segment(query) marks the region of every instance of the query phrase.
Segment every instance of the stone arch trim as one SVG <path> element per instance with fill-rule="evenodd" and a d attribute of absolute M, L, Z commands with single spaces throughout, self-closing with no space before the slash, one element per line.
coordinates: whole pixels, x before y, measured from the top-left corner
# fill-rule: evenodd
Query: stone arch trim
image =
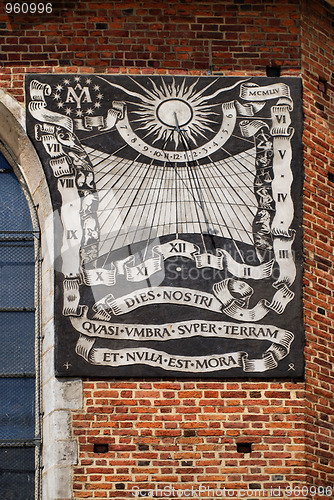
<path fill-rule="evenodd" d="M 40 333 L 43 339 L 41 351 L 42 428 L 42 490 L 41 499 L 46 500 L 72 500 L 72 466 L 77 463 L 77 441 L 72 438 L 71 423 L 71 410 L 82 408 L 82 381 L 77 379 L 59 380 L 55 378 L 54 367 L 54 323 L 53 316 L 54 298 L 53 275 L 53 213 L 48 186 L 40 160 L 33 146 L 26 133 L 24 107 L 6 92 L 0 89 L 0 123 L 5 124 L 0 130 L 0 148 L 6 158 L 12 165 L 16 174 L 32 205 L 32 214 L 33 224 L 41 230 L 41 258 L 40 281 L 41 292 L 40 323 Z"/>

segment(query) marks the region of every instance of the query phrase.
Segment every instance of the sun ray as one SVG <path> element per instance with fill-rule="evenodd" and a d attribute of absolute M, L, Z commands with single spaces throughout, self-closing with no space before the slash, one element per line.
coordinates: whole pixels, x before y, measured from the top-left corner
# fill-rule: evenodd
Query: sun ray
<path fill-rule="evenodd" d="M 217 82 L 217 78 L 211 80 L 204 88 L 199 88 L 199 77 L 188 83 L 186 78 L 178 79 L 173 76 L 169 82 L 162 78 L 160 83 L 148 77 L 149 86 L 145 86 L 137 79 L 130 78 L 143 92 L 139 94 L 134 90 L 130 90 L 118 84 L 99 77 L 113 87 L 121 90 L 130 96 L 135 98 L 135 102 L 127 100 L 128 112 L 133 116 L 132 123 L 136 124 L 135 132 L 142 132 L 144 139 L 150 137 L 154 144 L 162 140 L 166 140 L 166 149 L 173 147 L 177 149 L 182 146 L 179 135 L 181 131 L 186 132 L 190 142 L 196 147 L 199 137 L 207 139 L 213 134 L 221 119 L 221 107 L 216 103 L 210 105 L 209 101 L 223 92 L 231 90 L 243 82 L 238 82 L 228 87 L 218 89 L 213 93 L 207 94 L 209 89 Z M 137 110 L 131 110 L 131 106 L 137 107 Z"/>

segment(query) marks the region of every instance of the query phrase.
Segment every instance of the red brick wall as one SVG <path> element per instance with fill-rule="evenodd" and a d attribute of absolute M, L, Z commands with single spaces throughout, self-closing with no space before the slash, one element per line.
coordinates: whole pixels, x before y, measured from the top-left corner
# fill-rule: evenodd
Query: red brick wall
<path fill-rule="evenodd" d="M 306 425 L 305 454 L 307 462 L 307 472 L 314 484 L 321 484 L 326 480 L 334 485 L 334 401 L 333 397 L 334 389 L 333 367 L 334 363 L 333 262 L 333 225 L 334 178 L 328 179 L 328 173 L 334 174 L 334 72 L 334 6 L 322 1 L 303 3 L 302 18 L 302 73 L 304 84 L 305 131 L 304 135 L 305 175 L 304 216 L 305 238 L 305 322 L 307 335 L 306 356 Z"/>
<path fill-rule="evenodd" d="M 280 488 L 280 498 L 289 498 L 284 489 L 288 486 L 308 487 L 301 496 L 296 489 L 292 497 L 326 499 L 331 495 L 311 495 L 310 486 L 334 486 L 334 404 L 333 363 L 334 359 L 333 298 L 333 183 L 328 178 L 328 171 L 334 176 L 334 141 L 330 131 L 333 126 L 334 90 L 333 70 L 334 8 L 322 0 L 247 0 L 197 0 L 125 2 L 124 1 L 53 1 L 53 14 L 39 17 L 0 16 L 1 62 L 0 86 L 23 101 L 23 77 L 26 72 L 107 72 L 205 74 L 211 69 L 220 74 L 265 75 L 266 65 L 281 65 L 283 75 L 302 75 L 304 84 L 305 126 L 304 138 L 306 172 L 304 198 L 305 274 L 306 380 L 294 384 L 290 380 L 272 381 L 131 380 L 84 381 L 84 409 L 73 413 L 73 435 L 79 440 L 79 464 L 74 469 L 74 498 L 132 498 L 131 487 L 137 486 L 145 490 L 157 487 L 172 486 L 181 490 L 211 487 L 210 498 L 220 498 L 211 491 L 220 487 L 222 497 L 249 498 L 273 499 Z M 252 443 L 251 453 L 238 453 L 237 444 Z M 94 452 L 94 444 L 108 444 L 108 453 Z M 242 494 L 249 489 L 262 489 L 258 494 Z M 203 491 L 191 498 L 204 498 L 208 490 Z"/>
<path fill-rule="evenodd" d="M 132 498 L 132 488 L 136 487 L 143 491 L 158 488 L 168 494 L 167 487 L 175 486 L 175 490 L 185 490 L 184 496 L 191 496 L 187 490 L 203 488 L 201 495 L 195 493 L 193 498 L 219 498 L 208 490 L 221 489 L 221 496 L 232 495 L 239 499 L 238 490 L 242 489 L 242 496 L 248 498 L 244 490 L 255 489 L 262 490 L 255 498 L 272 498 L 271 492 L 281 488 L 281 492 L 289 485 L 306 485 L 305 422 L 304 383 L 268 382 L 174 381 L 88 381 L 84 382 L 85 394 L 85 409 L 73 415 L 74 435 L 78 437 L 80 445 L 80 462 L 75 469 L 74 498 Z M 94 443 L 109 443 L 108 453 L 94 453 Z M 238 453 L 237 443 L 252 443 L 251 453 Z M 160 498 L 177 498 L 178 492 Z"/>
<path fill-rule="evenodd" d="M 265 66 L 272 64 L 282 65 L 285 72 L 300 70 L 299 13 L 299 0 L 262 1 L 252 0 L 246 2 L 242 0 L 212 1 L 172 0 L 164 3 L 160 0 L 139 2 L 70 0 L 52 0 L 53 13 L 39 16 L 13 14 L 5 16 L 3 7 L 0 13 L 0 33 L 2 48 L 0 55 L 1 71 L 0 85 L 22 100 L 23 96 L 22 85 L 23 76 L 26 71 L 50 71 L 121 72 L 150 72 L 204 73 L 211 69 L 235 74 L 249 72 L 265 75 Z"/>

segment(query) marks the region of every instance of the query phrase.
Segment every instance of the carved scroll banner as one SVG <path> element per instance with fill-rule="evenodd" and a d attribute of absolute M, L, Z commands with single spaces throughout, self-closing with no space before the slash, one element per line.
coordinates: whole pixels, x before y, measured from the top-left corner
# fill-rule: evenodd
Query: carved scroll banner
<path fill-rule="evenodd" d="M 57 376 L 138 377 L 277 377 L 300 378 L 304 374 L 302 294 L 302 191 L 303 183 L 301 82 L 299 78 L 148 76 L 121 75 L 35 74 L 26 77 L 26 106 L 27 130 L 44 167 L 54 211 L 47 224 L 54 232 L 56 370 Z"/>

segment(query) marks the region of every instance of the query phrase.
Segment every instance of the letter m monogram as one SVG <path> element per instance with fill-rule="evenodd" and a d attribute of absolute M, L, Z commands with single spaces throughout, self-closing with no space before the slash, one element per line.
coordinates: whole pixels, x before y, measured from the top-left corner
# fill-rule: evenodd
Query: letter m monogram
<path fill-rule="evenodd" d="M 78 110 L 79 109 L 81 108 L 81 101 L 86 102 L 92 102 L 92 101 L 88 87 L 83 87 L 79 95 L 78 96 L 73 88 L 74 87 L 68 87 L 67 93 L 66 102 L 75 102 Z"/>

